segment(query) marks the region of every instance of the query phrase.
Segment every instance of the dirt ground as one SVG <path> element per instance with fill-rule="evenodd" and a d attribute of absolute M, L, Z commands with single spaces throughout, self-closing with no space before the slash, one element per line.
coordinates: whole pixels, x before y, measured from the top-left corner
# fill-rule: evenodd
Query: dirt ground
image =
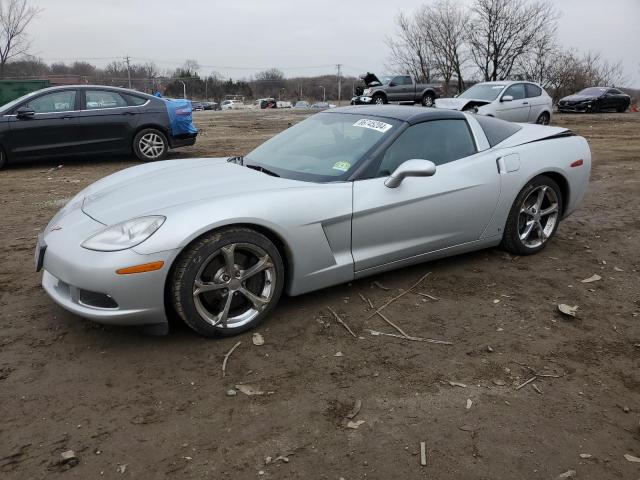
<path fill-rule="evenodd" d="M 136 162 L 122 158 L 75 159 L 13 166 L 0 173 L 0 477 L 6 479 L 72 478 L 351 479 L 552 479 L 572 469 L 576 479 L 639 479 L 640 465 L 624 458 L 625 453 L 640 457 L 640 114 L 558 115 L 553 121 L 587 137 L 595 156 L 590 190 L 582 208 L 562 223 L 555 238 L 542 253 L 531 257 L 512 257 L 496 248 L 412 267 L 282 301 L 276 312 L 260 327 L 265 346 L 253 346 L 250 333 L 226 340 L 204 340 L 179 324 L 166 337 L 146 337 L 135 329 L 99 326 L 66 313 L 46 296 L 33 269 L 32 251 L 36 235 L 65 200 L 90 183 Z M 202 133 L 196 146 L 174 152 L 172 158 L 242 154 L 307 114 L 290 111 L 261 112 L 203 112 L 195 115 Z M 369 329 L 391 333 L 395 331 L 372 313 L 366 298 L 378 307 L 428 273 L 432 273 L 414 290 L 384 309 L 388 318 L 412 335 L 449 341 L 452 345 L 424 343 L 370 334 Z M 263 396 L 225 395 L 228 389 L 243 382 L 266 392 Z M 348 428 L 346 417 L 358 399 L 362 403 L 358 428 Z M 579 305 L 576 318 L 562 317 L 556 304 Z M 72 449 L 79 459 L 77 466 L 59 463 L 61 452 Z M 329 314 L 333 307 L 358 335 L 355 339 Z M 230 357 L 225 378 L 220 372 L 224 355 L 239 339 L 242 343 Z M 420 442 L 426 442 L 427 466 L 420 466 Z M 580 282 L 595 273 L 603 278 L 593 283 Z M 535 373 L 540 376 L 520 389 Z"/>

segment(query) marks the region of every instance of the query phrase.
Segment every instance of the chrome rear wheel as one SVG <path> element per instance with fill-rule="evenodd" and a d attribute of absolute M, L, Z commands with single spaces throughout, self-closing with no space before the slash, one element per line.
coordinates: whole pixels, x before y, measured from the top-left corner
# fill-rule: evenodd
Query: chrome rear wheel
<path fill-rule="evenodd" d="M 563 210 L 563 199 L 561 191 L 555 180 L 545 175 L 541 175 L 531 180 L 519 193 L 513 203 L 506 222 L 501 245 L 510 252 L 517 255 L 530 255 L 542 250 L 555 233 L 559 225 Z"/>
<path fill-rule="evenodd" d="M 541 246 L 549 239 L 555 228 L 558 220 L 559 212 L 559 204 L 558 197 L 555 191 L 548 186 L 544 185 L 536 188 L 526 197 L 522 203 L 518 220 L 518 234 L 523 244 L 529 248 L 536 248 Z"/>

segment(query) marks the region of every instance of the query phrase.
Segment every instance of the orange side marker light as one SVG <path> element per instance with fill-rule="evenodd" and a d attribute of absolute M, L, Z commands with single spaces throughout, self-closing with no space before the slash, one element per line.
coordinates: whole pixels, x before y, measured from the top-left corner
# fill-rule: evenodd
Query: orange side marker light
<path fill-rule="evenodd" d="M 156 261 L 158 262 L 153 262 L 134 266 L 123 268 L 116 270 L 116 273 L 120 275 L 125 275 L 141 273 L 159 270 L 163 267 L 165 261 Z"/>

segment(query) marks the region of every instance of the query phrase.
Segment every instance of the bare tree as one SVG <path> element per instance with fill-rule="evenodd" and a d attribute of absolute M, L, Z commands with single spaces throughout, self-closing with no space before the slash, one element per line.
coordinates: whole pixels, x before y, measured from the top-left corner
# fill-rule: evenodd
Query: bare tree
<path fill-rule="evenodd" d="M 418 13 L 411 17 L 401 13 L 396 17 L 397 33 L 397 38 L 387 38 L 385 41 L 390 50 L 389 67 L 399 72 L 406 73 L 412 75 L 418 81 L 430 82 L 431 78 L 433 65 L 431 59 L 429 44 L 425 35 Z"/>
<path fill-rule="evenodd" d="M 467 60 L 466 55 L 465 35 L 470 14 L 454 1 L 450 0 L 437 0 L 436 2 L 423 7 L 418 15 L 418 23 L 421 31 L 426 38 L 436 71 L 443 79 L 445 86 L 445 94 L 448 94 L 448 88 L 452 77 L 456 76 L 458 92 L 464 90 L 463 67 Z"/>
<path fill-rule="evenodd" d="M 42 11 L 36 7 L 27 6 L 27 0 L 0 0 L 0 78 L 4 77 L 5 66 L 8 61 L 27 53 L 30 47 L 30 43 L 26 33 L 26 29 L 33 19 Z"/>
<path fill-rule="evenodd" d="M 256 74 L 256 80 L 261 81 L 279 81 L 283 80 L 285 76 L 283 72 L 276 68 L 271 68 L 260 72 Z"/>
<path fill-rule="evenodd" d="M 566 61 L 565 53 L 556 41 L 556 30 L 555 25 L 551 25 L 540 32 L 533 41 L 530 50 L 519 58 L 516 69 L 517 71 L 516 76 L 526 80 L 537 82 L 544 88 L 553 85 L 558 79 L 563 68 L 563 62 Z"/>
<path fill-rule="evenodd" d="M 547 1 L 536 2 L 532 3 L 525 0 L 476 0 L 473 6 L 473 19 L 470 25 L 468 36 L 469 45 L 472 58 L 486 81 L 508 79 L 522 56 L 530 52 L 539 34 L 557 21 L 558 14 L 552 4 Z"/>

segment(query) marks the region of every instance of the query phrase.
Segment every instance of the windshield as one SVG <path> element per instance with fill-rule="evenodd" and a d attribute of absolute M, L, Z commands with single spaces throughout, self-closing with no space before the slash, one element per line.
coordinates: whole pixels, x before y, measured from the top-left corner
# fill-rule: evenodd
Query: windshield
<path fill-rule="evenodd" d="M 598 97 L 605 93 L 607 89 L 603 87 L 592 87 L 584 89 L 578 93 L 578 95 L 589 96 L 594 96 Z"/>
<path fill-rule="evenodd" d="M 476 84 L 462 93 L 458 98 L 464 98 L 478 100 L 491 101 L 495 100 L 506 85 L 502 84 Z"/>
<path fill-rule="evenodd" d="M 36 94 L 43 93 L 40 91 L 34 91 L 20 97 L 1 106 L 0 110 L 5 111 L 9 110 L 13 108 L 17 105 L 31 97 L 35 96 Z"/>
<path fill-rule="evenodd" d="M 333 181 L 347 178 L 349 174 L 371 149 L 378 145 L 382 139 L 396 131 L 400 122 L 392 119 L 340 113 L 319 113 L 295 125 L 267 141 L 245 156 L 245 163 L 249 165 L 253 164 L 269 169 L 283 177 L 308 181 Z"/>

